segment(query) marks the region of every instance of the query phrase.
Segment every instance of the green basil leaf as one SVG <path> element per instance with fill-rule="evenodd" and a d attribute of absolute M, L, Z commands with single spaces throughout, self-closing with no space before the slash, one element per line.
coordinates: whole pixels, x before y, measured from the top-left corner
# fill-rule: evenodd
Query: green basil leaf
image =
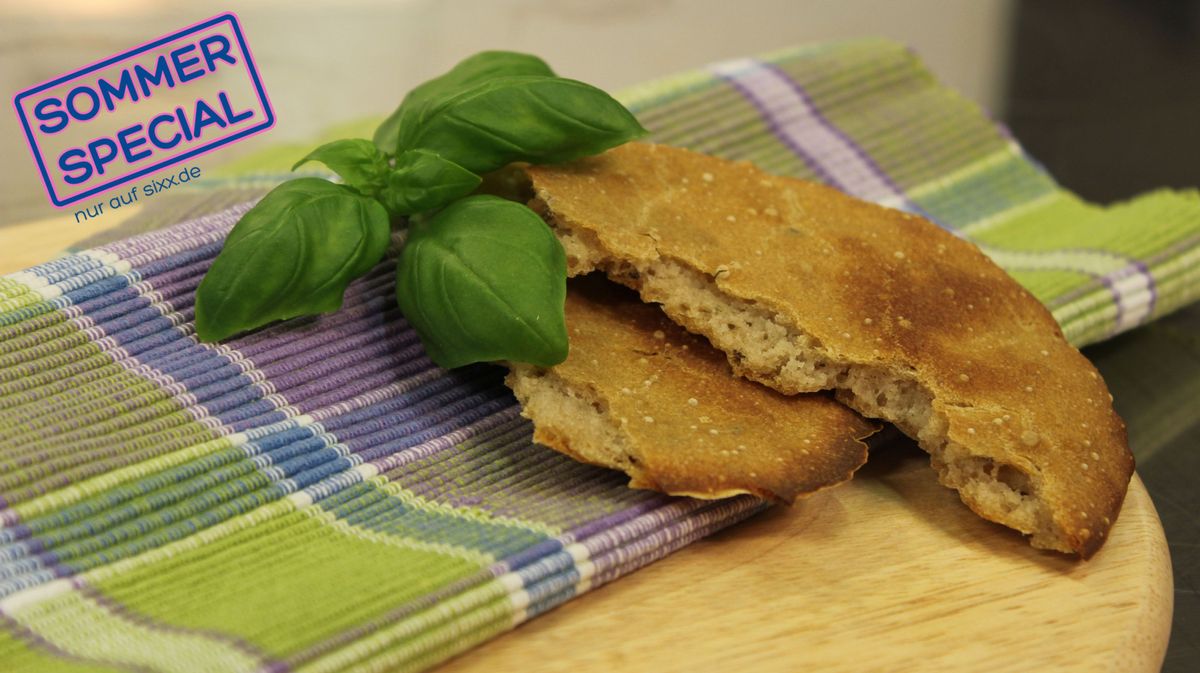
<path fill-rule="evenodd" d="M 425 148 L 478 174 L 501 168 L 511 162 L 556 163 L 596 154 L 647 133 L 628 110 L 601 89 L 574 80 L 539 76 L 505 76 L 482 82 L 432 105 L 416 123 L 402 129 L 399 151 Z"/>
<path fill-rule="evenodd" d="M 341 306 L 346 285 L 372 268 L 385 255 L 390 239 L 389 217 L 381 204 L 347 187 L 316 178 L 301 178 L 280 184 L 244 215 L 229 234 L 223 248 L 197 289 L 195 307 L 196 332 L 201 341 L 216 341 L 276 320 L 336 310 Z"/>
<path fill-rule="evenodd" d="M 507 360 L 550 366 L 565 360 L 568 345 L 564 314 L 566 269 L 565 252 L 546 224 L 528 207 L 493 196 L 479 195 L 458 200 L 427 221 L 410 224 L 409 236 L 397 265 L 397 298 L 404 315 L 417 331 L 430 357 L 442 367 L 452 368 L 483 361 Z"/>
<path fill-rule="evenodd" d="M 394 168 L 388 176 L 386 184 L 378 197 L 393 215 L 409 215 L 441 207 L 460 197 L 467 195 L 479 185 L 482 178 L 454 163 L 427 151 L 416 150 L 403 153 L 397 157 Z"/>
<path fill-rule="evenodd" d="M 311 160 L 321 162 L 341 177 L 346 184 L 371 194 L 381 186 L 389 169 L 387 159 L 370 141 L 363 139 L 344 139 L 330 142 L 315 149 L 292 166 L 292 171 Z"/>
<path fill-rule="evenodd" d="M 526 75 L 554 76 L 554 72 L 541 58 L 528 54 L 505 51 L 484 51 L 464 59 L 449 71 L 412 89 L 399 106 L 378 128 L 374 136 L 374 143 L 383 152 L 396 153 L 401 129 L 412 125 L 421 115 L 429 101 L 445 97 L 470 86 L 501 76 Z"/>

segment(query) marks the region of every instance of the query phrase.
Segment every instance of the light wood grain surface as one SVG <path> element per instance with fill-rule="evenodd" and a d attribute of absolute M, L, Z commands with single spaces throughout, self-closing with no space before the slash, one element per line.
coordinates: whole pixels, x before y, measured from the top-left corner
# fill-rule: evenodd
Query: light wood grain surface
<path fill-rule="evenodd" d="M 1139 478 L 1134 477 L 1125 506 L 1106 546 L 1088 563 L 1034 550 L 1013 532 L 977 518 L 937 481 L 926 457 L 913 447 L 881 449 L 851 483 L 821 493 L 793 508 L 775 507 L 756 518 L 694 544 L 653 565 L 574 600 L 448 663 L 441 672 L 757 671 L 915 672 L 922 671 L 1107 671 L 1126 673 L 1159 670 L 1171 625 L 1172 587 L 1170 560 L 1158 516 Z"/>
<path fill-rule="evenodd" d="M 76 223 L 70 210 L 61 210 L 57 216 L 0 227 L 0 275 L 16 271 L 50 260 L 72 245 L 91 236 L 116 227 L 139 211 L 139 205 L 133 205 L 91 221 Z"/>
<path fill-rule="evenodd" d="M 926 456 L 905 441 L 877 451 L 851 483 L 820 493 L 792 508 L 777 507 L 570 602 L 447 663 L 443 673 L 493 672 L 724 671 L 788 672 L 802 670 L 864 673 L 876 671 L 1104 671 L 1136 673 L 1159 670 L 1171 627 L 1172 585 L 1170 558 L 1156 510 L 1137 475 L 1108 544 L 1088 563 L 1031 549 L 1016 533 L 977 518 L 937 481 Z M 73 241 L 119 223 L 118 218 L 104 218 L 100 226 L 83 227 L 61 217 L 0 229 L 0 274 L 50 258 Z"/>

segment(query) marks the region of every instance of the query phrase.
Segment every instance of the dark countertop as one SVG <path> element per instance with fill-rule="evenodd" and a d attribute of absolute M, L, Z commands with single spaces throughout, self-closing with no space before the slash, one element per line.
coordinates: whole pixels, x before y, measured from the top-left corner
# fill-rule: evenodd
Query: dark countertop
<path fill-rule="evenodd" d="M 1174 577 L 1174 614 L 1172 632 L 1162 670 L 1166 673 L 1191 673 L 1200 669 L 1200 483 L 1200 328 L 1200 304 L 1195 304 L 1172 315 L 1108 341 L 1083 349 L 1103 374 L 1114 397 L 1114 405 L 1128 426 L 1130 444 L 1137 461 L 1137 469 L 1160 514 L 1170 550 Z"/>

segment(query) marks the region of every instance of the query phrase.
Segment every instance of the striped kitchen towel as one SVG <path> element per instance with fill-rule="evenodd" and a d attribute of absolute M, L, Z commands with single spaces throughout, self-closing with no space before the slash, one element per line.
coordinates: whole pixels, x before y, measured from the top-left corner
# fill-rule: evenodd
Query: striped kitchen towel
<path fill-rule="evenodd" d="M 0 279 L 0 669 L 7 671 L 420 670 L 763 508 L 750 497 L 703 502 L 626 489 L 623 475 L 580 464 L 536 446 L 497 368 L 478 365 L 449 373 L 432 366 L 392 300 L 392 260 L 352 285 L 342 311 L 288 322 L 212 347 L 193 339 L 193 292 L 230 228 L 250 204 L 242 203 L 152 232 L 94 247 Z M 916 212 L 978 243 L 1049 305 L 1075 343 L 1092 341 L 1146 322 L 1197 297 L 1200 195 L 1164 191 L 1107 209 L 1085 203 L 1060 188 L 975 107 L 937 84 L 911 53 L 891 43 L 869 41 L 816 46 L 718 65 L 629 91 L 624 99 L 660 141 L 759 163 L 772 171 L 825 181 L 858 196 Z M 237 189 L 278 178 L 286 164 L 276 153 L 249 178 L 228 181 Z M 212 189 L 214 204 L 230 196 Z"/>

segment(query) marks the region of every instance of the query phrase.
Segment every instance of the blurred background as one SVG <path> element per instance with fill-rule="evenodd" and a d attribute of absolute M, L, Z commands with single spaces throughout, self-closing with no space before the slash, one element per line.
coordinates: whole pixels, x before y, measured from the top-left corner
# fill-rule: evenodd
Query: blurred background
<path fill-rule="evenodd" d="M 278 118 L 277 128 L 190 163 L 206 169 L 274 144 L 307 141 L 328 125 L 390 113 L 408 89 L 477 50 L 502 48 L 534 52 L 560 72 L 611 90 L 712 62 L 809 42 L 881 35 L 908 44 L 939 78 L 1004 122 L 1032 155 L 1066 187 L 1093 201 L 1112 202 L 1158 186 L 1200 187 L 1200 0 L 339 0 L 269 0 L 208 3 L 143 0 L 0 0 L 0 82 L 5 96 L 229 9 L 237 12 Z M 1200 462 L 1196 436 L 1200 428 L 1200 307 L 1196 306 L 1088 350 L 1116 394 L 1119 413 L 1124 399 L 1151 400 L 1160 415 L 1129 424 L 1141 474 L 1158 506 L 1171 546 L 1176 578 L 1175 627 L 1164 671 L 1200 671 L 1200 489 L 1195 488 Z M 0 229 L 36 219 L 38 235 L 59 235 L 65 244 L 84 238 L 69 211 L 56 211 L 48 203 L 11 106 L 0 120 Z M 1153 372 L 1139 353 L 1162 354 Z"/>
<path fill-rule="evenodd" d="M 807 42 L 882 35 L 911 45 L 938 77 L 1006 122 L 1035 157 L 1068 187 L 1095 201 L 1112 201 L 1155 186 L 1200 185 L 1200 0 L 715 0 L 291 0 L 229 1 L 217 4 L 145 0 L 0 0 L 0 80 L 7 95 L 225 10 L 237 11 L 280 120 L 274 130 L 201 159 L 201 166 L 227 161 L 272 143 L 304 140 L 331 124 L 388 113 L 412 85 L 441 72 L 469 53 L 491 47 L 539 53 L 560 72 L 611 90 L 714 61 Z M 0 225 L 58 215 L 46 201 L 13 113 L 0 116 L 0 202 Z"/>

